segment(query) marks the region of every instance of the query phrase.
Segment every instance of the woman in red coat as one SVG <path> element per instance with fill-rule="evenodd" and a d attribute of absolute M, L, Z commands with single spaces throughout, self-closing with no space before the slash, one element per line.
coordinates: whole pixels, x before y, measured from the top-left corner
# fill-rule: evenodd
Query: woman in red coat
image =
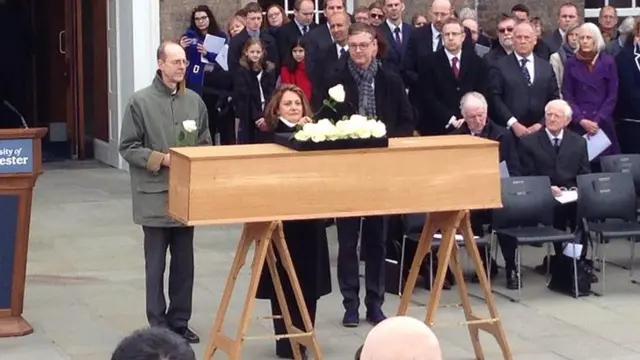
<path fill-rule="evenodd" d="M 307 74 L 305 63 L 305 45 L 301 37 L 295 42 L 293 43 L 289 50 L 288 56 L 284 60 L 284 65 L 281 70 L 281 84 L 292 84 L 297 86 L 302 89 L 307 100 L 311 100 L 311 92 L 312 86 Z"/>

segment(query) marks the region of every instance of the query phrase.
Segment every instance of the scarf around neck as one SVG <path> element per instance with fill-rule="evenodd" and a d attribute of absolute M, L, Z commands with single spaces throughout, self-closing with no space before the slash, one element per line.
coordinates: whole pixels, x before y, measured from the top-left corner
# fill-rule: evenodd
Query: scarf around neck
<path fill-rule="evenodd" d="M 377 117 L 376 110 L 374 80 L 380 65 L 379 64 L 379 60 L 375 59 L 372 61 L 368 68 L 363 69 L 357 66 L 350 57 L 347 60 L 348 68 L 357 85 L 359 97 L 358 112 L 361 115 L 373 118 Z"/>
<path fill-rule="evenodd" d="M 584 63 L 587 67 L 589 72 L 593 72 L 595 66 L 595 62 L 598 55 L 598 52 L 594 51 L 589 52 L 585 52 L 578 50 L 575 55 L 578 60 Z"/>
<path fill-rule="evenodd" d="M 568 58 L 575 56 L 575 49 L 571 48 L 570 44 L 564 43 L 563 43 L 558 51 L 559 54 L 562 62 L 564 64 Z"/>

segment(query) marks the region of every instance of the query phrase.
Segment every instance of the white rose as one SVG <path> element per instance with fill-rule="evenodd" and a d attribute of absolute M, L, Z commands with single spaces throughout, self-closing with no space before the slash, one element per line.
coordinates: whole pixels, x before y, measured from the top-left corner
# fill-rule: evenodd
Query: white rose
<path fill-rule="evenodd" d="M 317 126 L 323 128 L 323 129 L 332 128 L 334 127 L 334 124 L 328 119 L 322 119 L 317 122 Z"/>
<path fill-rule="evenodd" d="M 383 122 L 379 121 L 376 121 L 370 128 L 371 132 L 371 135 L 376 138 L 381 138 L 385 136 L 387 132 L 386 131 L 386 126 Z"/>
<path fill-rule="evenodd" d="M 367 127 L 361 127 L 357 129 L 356 129 L 355 133 L 359 139 L 366 139 L 371 137 L 372 133 L 370 129 Z"/>
<path fill-rule="evenodd" d="M 354 114 L 353 116 L 352 114 L 348 121 L 350 121 L 356 123 L 360 123 L 365 122 L 368 120 L 367 117 L 358 114 Z"/>
<path fill-rule="evenodd" d="M 316 143 L 322 142 L 327 140 L 327 138 L 325 134 L 321 133 L 315 133 L 311 135 L 311 140 Z"/>
<path fill-rule="evenodd" d="M 294 138 L 298 141 L 305 142 L 303 141 L 307 141 L 310 139 L 310 135 L 303 130 L 300 130 L 294 134 Z"/>
<path fill-rule="evenodd" d="M 309 134 L 313 134 L 315 131 L 316 133 L 317 125 L 318 124 L 312 123 L 307 123 L 303 125 L 302 131 L 303 131 Z"/>
<path fill-rule="evenodd" d="M 195 120 L 184 120 L 182 123 L 184 130 L 190 133 L 192 132 L 197 131 L 197 124 Z"/>
<path fill-rule="evenodd" d="M 329 89 L 328 92 L 329 96 L 335 101 L 339 103 L 340 103 L 344 102 L 345 98 L 345 92 L 344 88 L 342 84 L 338 84 Z"/>

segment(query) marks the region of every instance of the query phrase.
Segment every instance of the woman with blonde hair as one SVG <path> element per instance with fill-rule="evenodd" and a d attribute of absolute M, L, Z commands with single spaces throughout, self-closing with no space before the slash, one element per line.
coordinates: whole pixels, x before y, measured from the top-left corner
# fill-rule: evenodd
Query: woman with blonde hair
<path fill-rule="evenodd" d="M 564 73 L 564 65 L 568 58 L 573 57 L 578 46 L 578 35 L 580 24 L 573 24 L 567 28 L 563 42 L 557 52 L 552 54 L 549 61 L 555 74 L 559 90 L 562 90 L 562 86 Z"/>

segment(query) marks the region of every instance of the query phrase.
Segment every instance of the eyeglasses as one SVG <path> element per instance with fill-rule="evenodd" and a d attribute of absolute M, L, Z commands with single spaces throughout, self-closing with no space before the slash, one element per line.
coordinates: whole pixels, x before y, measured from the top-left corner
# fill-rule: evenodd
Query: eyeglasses
<path fill-rule="evenodd" d="M 367 42 L 369 43 L 349 43 L 348 45 L 349 49 L 353 49 L 356 50 L 360 49 L 361 50 L 365 50 L 369 48 L 371 46 L 372 42 Z"/>
<path fill-rule="evenodd" d="M 381 14 L 371 13 L 370 16 L 372 18 L 377 19 L 381 19 L 385 16 Z"/>
<path fill-rule="evenodd" d="M 498 28 L 498 32 L 502 34 L 509 32 L 510 33 L 514 31 L 514 27 L 508 27 L 504 28 Z"/>
<path fill-rule="evenodd" d="M 176 66 L 183 65 L 188 67 L 189 65 L 189 61 L 185 59 L 175 59 L 177 60 L 165 61 L 168 63 L 172 65 L 172 66 Z"/>

